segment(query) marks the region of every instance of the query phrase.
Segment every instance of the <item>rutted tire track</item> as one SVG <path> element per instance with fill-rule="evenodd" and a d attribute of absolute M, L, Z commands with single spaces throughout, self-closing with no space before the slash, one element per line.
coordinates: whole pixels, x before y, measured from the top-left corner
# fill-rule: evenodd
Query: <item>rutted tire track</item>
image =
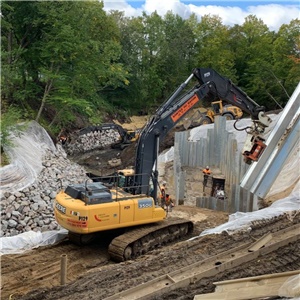
<path fill-rule="evenodd" d="M 182 242 L 169 247 L 153 251 L 148 255 L 143 256 L 134 261 L 130 261 L 114 265 L 109 265 L 95 269 L 90 272 L 76 281 L 69 284 L 64 287 L 55 287 L 51 289 L 38 290 L 29 294 L 19 299 L 74 299 L 75 295 L 78 299 L 103 299 L 122 291 L 154 279 L 165 274 L 220 253 L 231 248 L 236 247 L 246 242 L 253 242 L 268 232 L 275 232 L 281 229 L 289 227 L 299 223 L 300 219 L 299 214 L 290 215 L 286 214 L 285 215 L 261 222 L 257 222 L 253 223 L 251 232 L 246 232 L 235 234 L 230 236 L 226 233 L 215 235 L 204 236 L 195 240 Z M 300 267 L 296 261 L 299 261 L 299 241 L 291 244 L 262 257 L 255 263 L 251 262 L 214 277 L 214 279 L 201 280 L 201 282 L 185 289 L 175 291 L 161 299 L 192 299 L 195 294 L 207 293 L 213 291 L 213 287 L 212 282 L 221 280 L 238 278 L 256 275 L 294 270 Z M 285 258 L 284 255 L 289 255 L 289 258 Z M 297 254 L 290 254 L 297 252 Z"/>
<path fill-rule="evenodd" d="M 282 230 L 273 234 L 273 235 L 268 234 L 254 244 L 247 241 L 242 245 L 206 259 L 173 271 L 144 284 L 134 287 L 134 289 L 128 289 L 105 299 L 106 300 L 125 299 L 123 300 L 140 299 L 147 300 L 158 296 L 161 298 L 163 294 L 169 295 L 173 291 L 180 288 L 187 287 L 191 284 L 200 281 L 204 278 L 211 278 L 213 281 L 215 276 L 236 267 L 251 261 L 257 260 L 262 256 L 274 252 L 279 248 L 300 240 L 300 234 L 298 225 Z M 299 258 L 295 256 L 288 261 L 293 261 Z M 261 246 L 265 244 L 265 248 Z"/>
<path fill-rule="evenodd" d="M 116 264 L 109 260 L 108 247 L 112 237 L 104 236 L 100 241 L 87 246 L 78 246 L 66 241 L 54 246 L 38 248 L 28 252 L 16 255 L 5 255 L 1 256 L 1 271 L 2 275 L 1 286 L 1 295 L 4 299 L 8 299 L 10 295 L 14 294 L 13 299 L 20 299 L 22 295 L 34 290 L 55 287 L 59 286 L 60 276 L 59 277 L 60 264 L 60 257 L 63 253 L 68 255 L 67 263 L 68 267 L 67 280 L 68 283 L 76 280 L 81 277 L 83 278 L 86 273 L 91 270 L 108 265 Z M 196 236 L 205 229 L 217 226 L 227 221 L 227 214 L 222 212 L 215 212 L 203 209 L 181 206 L 180 211 L 192 216 L 202 221 L 196 223 L 197 225 L 194 231 Z M 191 235 L 181 240 L 193 236 Z M 90 279 L 93 283 L 94 278 Z"/>
<path fill-rule="evenodd" d="M 175 299 L 180 300 L 193 300 L 195 295 L 209 293 L 213 293 L 215 289 L 213 282 L 243 278 L 254 276 L 292 271 L 300 269 L 300 240 L 280 248 L 270 254 L 267 254 L 245 264 L 229 270 L 218 274 L 210 278 L 205 278 L 200 281 L 190 285 L 186 288 L 179 289 L 172 292 L 167 295 L 161 295 L 159 298 L 155 297 L 149 298 L 149 300 L 155 300 L 160 299 L 167 300 L 171 300 Z M 281 258 L 285 255 L 285 259 Z"/>
<path fill-rule="evenodd" d="M 7 255 L 1 256 L 1 273 L 2 277 L 1 288 L 1 298 L 6 299 L 13 294 L 15 299 L 20 292 L 25 293 L 37 288 L 38 288 L 40 281 L 47 287 L 58 286 L 60 279 L 59 275 L 60 269 L 60 256 L 63 254 L 67 254 L 68 258 L 68 280 L 71 281 L 93 268 L 100 265 L 112 264 L 107 253 L 107 246 L 103 245 L 95 244 L 83 247 L 79 247 L 67 241 L 55 246 L 45 247 L 28 252 L 24 254 Z M 9 276 L 12 272 L 14 276 Z M 81 260 L 83 256 L 85 259 Z"/>

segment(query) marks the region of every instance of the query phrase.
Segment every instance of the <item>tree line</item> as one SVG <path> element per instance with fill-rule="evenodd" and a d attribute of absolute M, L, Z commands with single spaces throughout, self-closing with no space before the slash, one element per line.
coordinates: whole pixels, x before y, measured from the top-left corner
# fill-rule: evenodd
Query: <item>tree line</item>
<path fill-rule="evenodd" d="M 223 24 L 220 17 L 213 15 L 207 15 L 198 20 L 195 14 L 185 19 L 171 12 L 162 17 L 155 12 L 150 15 L 144 13 L 139 17 L 125 17 L 123 12 L 115 11 L 105 12 L 101 1 L 1 1 L 1 101 L 2 105 L 1 116 L 2 133 L 1 140 L 5 137 L 4 131 L 7 126 L 21 120 L 35 119 L 54 135 L 64 128 L 102 123 L 109 117 L 125 117 L 140 113 L 152 113 L 191 73 L 195 67 L 209 67 L 214 69 L 220 74 L 229 78 L 258 103 L 271 110 L 284 106 L 300 80 L 300 57 L 299 44 L 300 20 L 296 19 L 280 27 L 278 32 L 270 31 L 263 21 L 252 15 L 246 17 L 243 24 L 230 27 Z"/>

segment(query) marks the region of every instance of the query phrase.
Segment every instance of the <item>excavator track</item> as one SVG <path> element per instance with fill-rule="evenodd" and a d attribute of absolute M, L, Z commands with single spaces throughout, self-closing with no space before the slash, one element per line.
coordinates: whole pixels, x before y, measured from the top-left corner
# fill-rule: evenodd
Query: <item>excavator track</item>
<path fill-rule="evenodd" d="M 110 244 L 108 251 L 111 259 L 117 262 L 122 262 L 128 260 L 134 259 L 160 246 L 165 245 L 184 236 L 185 236 L 193 231 L 193 222 L 182 219 L 174 218 L 157 223 L 146 225 L 129 231 L 113 239 Z"/>
<path fill-rule="evenodd" d="M 95 239 L 96 235 L 94 234 L 80 234 L 68 231 L 68 237 L 69 241 L 79 246 L 87 245 L 89 244 Z"/>

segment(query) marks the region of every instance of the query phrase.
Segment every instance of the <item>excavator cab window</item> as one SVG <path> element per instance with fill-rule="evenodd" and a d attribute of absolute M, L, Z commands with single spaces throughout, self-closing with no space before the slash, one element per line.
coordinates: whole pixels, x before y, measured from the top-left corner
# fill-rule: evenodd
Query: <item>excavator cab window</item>
<path fill-rule="evenodd" d="M 212 107 L 215 113 L 218 114 L 220 113 L 220 104 L 218 103 L 214 103 L 216 104 L 212 104 Z"/>
<path fill-rule="evenodd" d="M 117 186 L 121 188 L 125 191 L 127 192 L 131 192 L 131 190 L 133 183 L 134 176 L 130 174 L 125 174 L 122 172 L 118 172 Z"/>
<path fill-rule="evenodd" d="M 124 188 L 122 187 L 124 187 L 126 182 L 126 178 L 125 175 L 121 174 L 119 174 L 118 181 L 118 187 Z"/>
<path fill-rule="evenodd" d="M 128 136 L 129 140 L 130 140 L 134 138 L 135 138 L 135 132 L 133 131 L 128 131 Z"/>

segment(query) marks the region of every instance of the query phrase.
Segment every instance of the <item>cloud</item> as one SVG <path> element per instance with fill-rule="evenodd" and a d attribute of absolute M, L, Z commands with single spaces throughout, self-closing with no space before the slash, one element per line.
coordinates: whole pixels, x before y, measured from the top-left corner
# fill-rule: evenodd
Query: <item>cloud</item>
<path fill-rule="evenodd" d="M 253 6 L 249 6 L 243 9 L 237 6 L 206 5 L 208 6 L 200 5 L 196 5 L 198 1 L 193 2 L 193 4 L 185 4 L 177 0 L 146 0 L 140 8 L 135 8 L 126 1 L 124 0 L 104 0 L 104 8 L 106 11 L 113 10 L 119 10 L 124 11 L 125 16 L 131 16 L 136 17 L 141 15 L 144 10 L 148 14 L 150 14 L 157 10 L 159 15 L 164 16 L 169 10 L 185 19 L 189 17 L 193 12 L 197 15 L 199 19 L 206 14 L 217 15 L 222 19 L 223 24 L 231 26 L 235 24 L 240 25 L 244 23 L 245 17 L 252 14 L 263 20 L 263 22 L 270 28 L 268 29 L 277 31 L 282 24 L 289 24 L 292 19 L 300 18 L 300 8 L 296 5 L 291 5 L 269 4 Z"/>
<path fill-rule="evenodd" d="M 128 4 L 127 1 L 123 0 L 103 0 L 104 6 L 104 10 L 108 12 L 112 10 L 116 10 L 123 11 L 126 17 L 136 17 L 141 15 L 144 9 L 142 8 L 135 8 Z"/>
<path fill-rule="evenodd" d="M 277 31 L 282 24 L 289 24 L 291 20 L 295 19 L 300 17 L 300 10 L 298 6 L 286 6 L 274 4 L 271 4 L 267 5 L 249 6 L 248 9 L 249 13 L 256 15 L 259 18 L 263 20 L 265 24 L 269 27 L 269 29 Z"/>
<path fill-rule="evenodd" d="M 244 21 L 245 17 L 249 14 L 248 13 L 244 11 L 239 7 L 211 6 L 213 5 L 205 6 L 198 6 L 190 5 L 191 11 L 191 12 L 196 14 L 199 18 L 205 15 L 217 15 L 222 19 L 222 23 L 225 25 L 233 26 L 233 25 L 237 24 L 241 25 Z"/>

